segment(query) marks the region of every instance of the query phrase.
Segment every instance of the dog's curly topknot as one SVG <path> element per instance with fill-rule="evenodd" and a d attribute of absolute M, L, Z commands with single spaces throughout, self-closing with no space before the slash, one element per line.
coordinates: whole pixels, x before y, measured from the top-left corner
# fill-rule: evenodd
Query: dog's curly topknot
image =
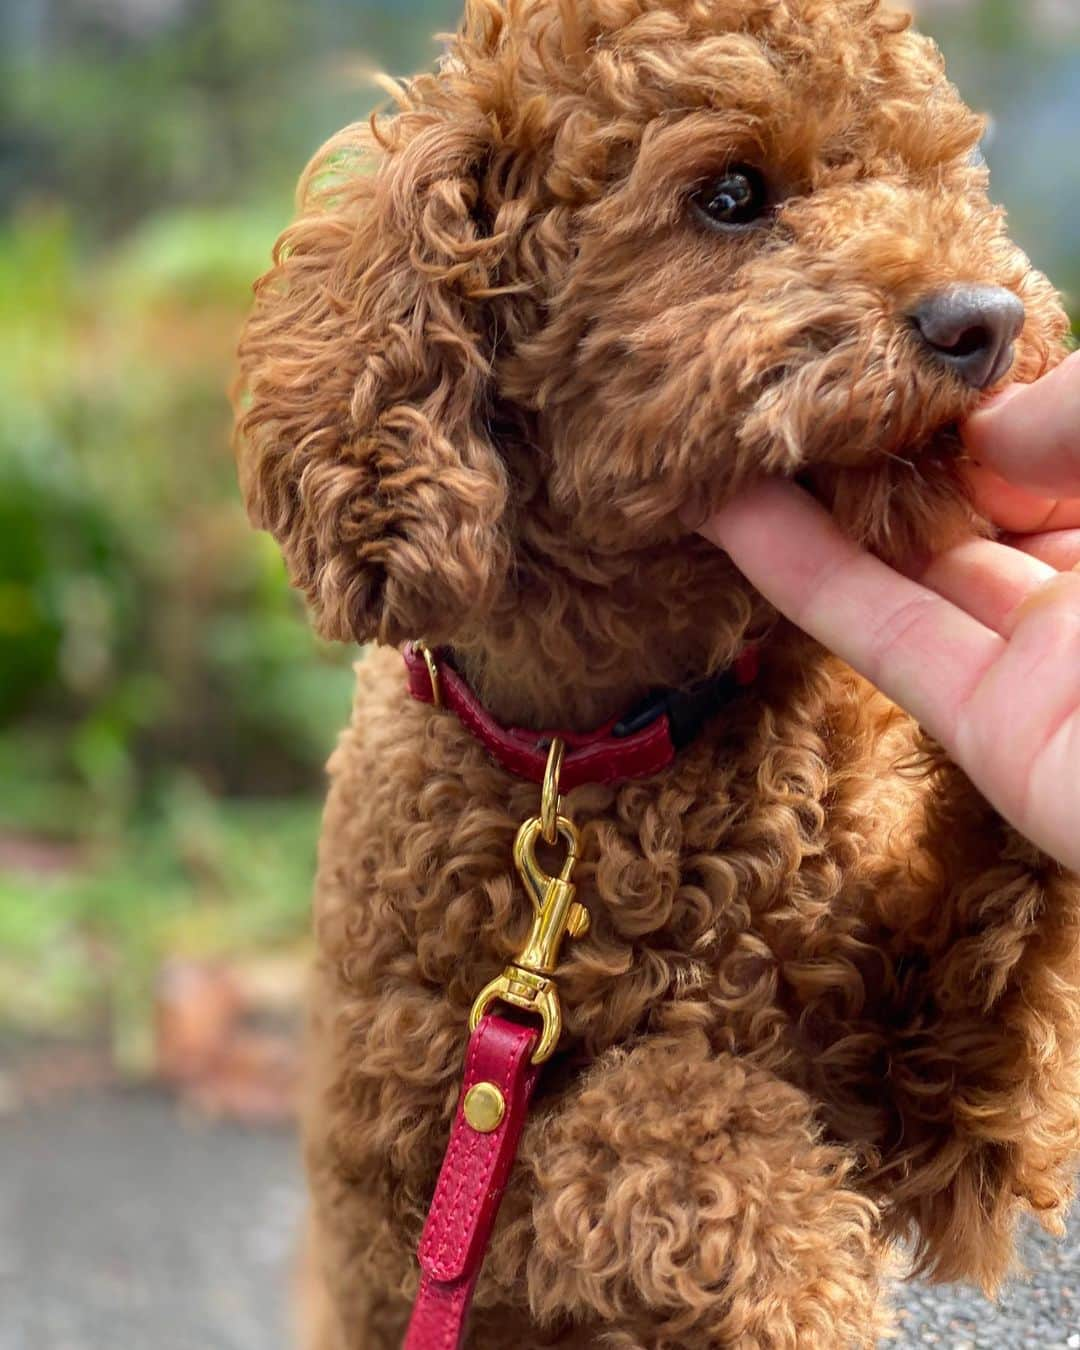
<path fill-rule="evenodd" d="M 1027 309 L 1013 376 L 1031 381 L 1061 358 L 1067 321 L 1052 288 L 1010 241 L 975 151 L 982 127 L 947 81 L 936 49 L 875 0 L 473 0 L 438 70 L 395 86 L 393 113 L 345 130 L 318 153 L 301 182 L 299 219 L 281 238 L 242 341 L 237 427 L 241 474 L 254 520 L 274 533 L 325 634 L 352 640 L 452 642 L 456 660 L 496 717 L 524 725 L 594 727 L 653 689 L 703 676 L 731 661 L 749 634 L 765 638 L 763 680 L 669 770 L 646 783 L 578 789 L 569 805 L 585 828 L 579 887 L 593 926 L 565 964 L 566 1051 L 547 1071 L 480 1286 L 471 1344 L 811 1350 L 871 1345 L 880 1327 L 877 1281 L 893 1237 L 906 1233 L 925 1272 L 994 1284 L 1008 1268 L 1020 1206 L 1056 1221 L 1080 1142 L 1080 897 L 1077 885 L 1017 836 L 894 708 L 776 619 L 725 557 L 690 533 L 687 522 L 759 472 L 801 477 L 855 536 L 891 558 L 980 527 L 963 489 L 955 427 L 981 395 L 929 352 L 912 316 L 953 285 L 999 287 Z M 320 860 L 308 1158 L 314 1191 L 315 1350 L 397 1345 L 415 1277 L 411 1254 L 450 1126 L 470 999 L 515 951 L 527 920 L 507 874 L 512 838 L 536 794 L 491 763 L 452 719 L 406 702 L 392 653 L 364 660 L 356 716 L 335 755 Z M 733 172 L 759 189 L 759 209 L 732 225 L 701 210 Z"/>

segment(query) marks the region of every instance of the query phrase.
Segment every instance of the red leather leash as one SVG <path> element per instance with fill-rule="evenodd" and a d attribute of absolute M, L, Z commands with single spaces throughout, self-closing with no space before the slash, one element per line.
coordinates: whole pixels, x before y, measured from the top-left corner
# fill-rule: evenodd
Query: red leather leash
<path fill-rule="evenodd" d="M 464 1083 L 447 1150 L 419 1247 L 421 1281 L 403 1350 L 457 1350 L 463 1343 L 465 1324 L 473 1292 L 540 1070 L 530 1061 L 539 1036 L 536 1028 L 516 1024 L 487 1012 L 471 1037 L 467 1051 Z M 467 1103 L 480 1101 L 479 1108 L 467 1111 Z"/>

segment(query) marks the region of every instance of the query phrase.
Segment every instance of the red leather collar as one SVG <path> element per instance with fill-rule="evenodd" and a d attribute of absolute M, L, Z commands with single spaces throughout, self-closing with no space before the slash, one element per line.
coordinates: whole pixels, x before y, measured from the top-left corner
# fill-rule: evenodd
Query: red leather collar
<path fill-rule="evenodd" d="M 755 679 L 759 666 L 759 648 L 749 644 L 731 668 L 689 690 L 659 690 L 623 717 L 613 719 L 592 732 L 583 734 L 557 730 L 534 731 L 518 727 L 503 727 L 493 719 L 442 650 L 433 654 L 441 702 L 505 769 L 532 782 L 542 783 L 551 741 L 558 735 L 567 745 L 559 782 L 564 792 L 586 783 L 612 783 L 651 776 L 671 764 L 679 750 L 693 739 L 702 724 L 739 690 Z M 436 702 L 430 673 L 421 648 L 412 643 L 404 649 L 408 691 L 415 699 L 429 704 Z"/>

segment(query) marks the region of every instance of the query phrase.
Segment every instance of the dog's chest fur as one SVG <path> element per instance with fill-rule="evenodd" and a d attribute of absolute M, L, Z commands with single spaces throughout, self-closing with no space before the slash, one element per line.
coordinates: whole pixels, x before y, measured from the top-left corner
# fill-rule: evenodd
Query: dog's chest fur
<path fill-rule="evenodd" d="M 806 1085 L 806 1042 L 821 1019 L 836 1020 L 838 988 L 858 1014 L 866 896 L 857 881 L 867 834 L 899 811 L 876 774 L 862 693 L 809 665 L 783 677 L 784 690 L 772 704 L 768 684 L 732 705 L 670 769 L 646 783 L 578 788 L 566 803 L 583 833 L 583 856 L 574 879 L 593 920 L 587 938 L 565 944 L 559 978 L 566 1028 L 560 1053 L 545 1075 L 541 1098 L 554 1099 L 604 1050 L 650 1034 L 702 1028 L 713 1043 Z M 470 1005 L 476 993 L 517 951 L 530 921 L 529 905 L 516 883 L 510 856 L 515 830 L 537 808 L 538 790 L 494 765 L 452 716 L 408 700 L 397 654 L 378 651 L 360 663 L 356 712 L 333 757 L 316 900 L 320 994 L 334 1009 L 329 1048 L 343 1110 L 342 1155 L 372 1179 L 389 1175 L 416 1220 L 434 1176 L 455 1098 Z"/>

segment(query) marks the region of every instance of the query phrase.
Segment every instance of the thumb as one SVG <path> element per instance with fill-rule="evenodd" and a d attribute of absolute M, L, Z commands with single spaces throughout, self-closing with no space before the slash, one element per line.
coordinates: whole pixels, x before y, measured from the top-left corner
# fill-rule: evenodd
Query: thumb
<path fill-rule="evenodd" d="M 1080 353 L 1075 353 L 1052 372 L 1033 385 L 1015 385 L 977 411 L 961 428 L 964 443 L 972 457 L 1004 478 L 1031 491 L 1052 498 L 1080 494 Z"/>

